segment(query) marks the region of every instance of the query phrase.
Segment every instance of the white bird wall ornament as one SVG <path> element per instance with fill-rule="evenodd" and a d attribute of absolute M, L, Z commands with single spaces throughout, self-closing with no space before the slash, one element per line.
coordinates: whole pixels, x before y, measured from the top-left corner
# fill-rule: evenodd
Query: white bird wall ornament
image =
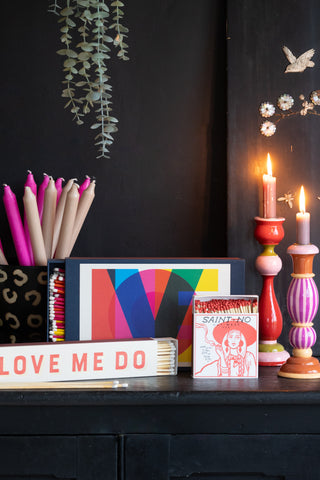
<path fill-rule="evenodd" d="M 283 50 L 290 64 L 286 67 L 285 73 L 297 73 L 302 72 L 308 67 L 312 68 L 316 64 L 311 60 L 316 50 L 311 49 L 302 54 L 297 58 L 293 54 L 289 48 L 283 45 Z"/>

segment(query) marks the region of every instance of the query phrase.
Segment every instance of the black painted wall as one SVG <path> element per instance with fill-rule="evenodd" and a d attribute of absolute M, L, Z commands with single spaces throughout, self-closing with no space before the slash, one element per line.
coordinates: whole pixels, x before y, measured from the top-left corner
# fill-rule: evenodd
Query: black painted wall
<path fill-rule="evenodd" d="M 78 128 L 65 108 L 62 96 L 62 58 L 55 53 L 61 47 L 57 18 L 47 12 L 48 1 L 40 0 L 29 2 L 18 0 L 2 4 L 1 53 L 1 128 L 0 132 L 1 152 L 0 181 L 11 185 L 22 205 L 23 185 L 29 168 L 40 184 L 43 171 L 54 176 L 75 177 L 82 181 L 86 174 L 97 177 L 96 198 L 72 255 L 91 256 L 238 256 L 246 259 L 247 293 L 260 293 L 262 283 L 253 263 L 262 249 L 254 238 L 254 217 L 259 214 L 261 203 L 261 177 L 265 170 L 266 153 L 271 152 L 279 197 L 288 192 L 297 193 L 302 182 L 307 191 L 307 208 L 311 215 L 311 241 L 317 245 L 320 237 L 319 145 L 320 116 L 297 115 L 279 122 L 276 134 L 268 139 L 258 132 L 262 119 L 258 111 L 261 102 L 268 101 L 275 104 L 282 93 L 291 93 L 299 107 L 299 96 L 320 88 L 318 26 L 320 19 L 320 3 L 316 0 L 200 0 L 131 0 L 126 2 L 124 23 L 129 27 L 129 63 L 112 58 L 109 71 L 113 88 L 113 115 L 119 119 L 119 131 L 111 148 L 111 160 L 97 159 L 93 138 L 96 132 L 90 130 L 88 124 Z M 276 249 L 284 266 L 275 281 L 277 296 L 284 315 L 284 328 L 281 340 L 286 344 L 291 321 L 286 310 L 286 295 L 292 269 L 286 248 L 295 241 L 295 214 L 298 209 L 296 200 L 292 209 L 283 203 L 278 203 L 278 216 L 285 216 L 285 239 Z M 310 48 L 315 48 L 315 67 L 298 74 L 284 74 L 287 61 L 282 51 L 283 44 L 299 55 Z M 14 264 L 15 256 L 2 203 L 0 209 L 0 234 L 8 259 Z M 319 256 L 315 260 L 316 284 L 320 286 Z M 228 20 L 227 42 L 225 38 L 226 16 Z"/>
<path fill-rule="evenodd" d="M 96 176 L 96 198 L 72 255 L 92 256 L 226 256 L 226 113 L 225 4 L 223 0 L 195 2 L 191 0 L 131 0 L 126 2 L 124 23 L 129 29 L 129 62 L 121 62 L 113 58 L 109 70 L 113 87 L 113 114 L 119 121 L 119 131 L 111 148 L 111 160 L 97 159 L 93 138 L 96 133 L 86 125 L 79 127 L 71 119 L 71 114 L 63 108 L 65 101 L 61 96 L 62 82 L 62 58 L 54 52 L 61 48 L 57 17 L 47 12 L 47 0 L 17 1 L 2 4 L 1 51 L 1 100 L 0 104 L 1 126 L 0 134 L 1 150 L 0 182 L 11 185 L 22 205 L 23 186 L 29 168 L 40 184 L 43 172 L 58 177 L 84 179 L 85 175 Z M 16 262 L 2 203 L 0 209 L 0 235 L 9 261 Z"/>
<path fill-rule="evenodd" d="M 309 101 L 310 92 L 320 89 L 320 40 L 318 28 L 320 20 L 320 3 L 315 0 L 229 0 L 228 5 L 228 108 L 229 112 L 228 127 L 228 253 L 246 258 L 247 269 L 247 292 L 260 294 L 262 281 L 255 269 L 255 259 L 263 249 L 254 238 L 254 217 L 260 214 L 262 174 L 266 172 L 266 158 L 269 151 L 273 161 L 273 172 L 277 179 L 278 198 L 289 192 L 297 194 L 292 209 L 283 202 L 278 202 L 277 215 L 285 217 L 285 237 L 276 250 L 282 260 L 283 268 L 275 280 L 276 292 L 284 319 L 282 342 L 288 346 L 288 332 L 291 326 L 291 321 L 286 309 L 286 294 L 291 279 L 292 265 L 291 258 L 286 252 L 287 248 L 295 242 L 295 214 L 299 210 L 298 201 L 300 186 L 305 185 L 307 209 L 311 214 L 311 242 L 320 247 L 320 203 L 317 197 L 320 196 L 320 117 L 315 115 L 294 115 L 279 121 L 275 134 L 267 139 L 258 132 L 263 119 L 259 113 L 259 105 L 267 100 L 276 106 L 278 97 L 286 92 L 295 99 L 294 111 L 302 110 L 301 93 Z M 284 73 L 288 62 L 282 50 L 284 44 L 297 56 L 312 48 L 316 49 L 313 57 L 315 66 L 299 73 Z M 314 261 L 315 282 L 320 289 L 320 255 Z M 315 320 L 315 327 L 319 334 L 319 312 Z M 320 355 L 318 341 L 313 350 L 315 354 Z M 320 111 L 319 106 L 314 109 Z"/>

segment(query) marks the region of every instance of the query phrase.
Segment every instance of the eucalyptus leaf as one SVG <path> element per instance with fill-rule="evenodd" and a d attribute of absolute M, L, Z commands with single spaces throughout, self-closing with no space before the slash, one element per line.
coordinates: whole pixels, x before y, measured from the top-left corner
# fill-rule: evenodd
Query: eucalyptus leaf
<path fill-rule="evenodd" d="M 101 124 L 99 123 L 97 123 L 90 126 L 91 129 L 96 129 L 101 127 Z"/>
<path fill-rule="evenodd" d="M 94 54 L 93 54 L 91 58 L 92 58 L 93 61 L 101 60 L 105 58 L 106 58 L 106 54 L 102 53 L 103 52 L 99 52 Z"/>
<path fill-rule="evenodd" d="M 91 56 L 92 55 L 88 52 L 82 52 L 78 54 L 78 58 L 80 61 L 84 61 L 88 60 Z"/>
<path fill-rule="evenodd" d="M 77 45 L 78 49 L 79 47 L 85 52 L 91 52 L 94 48 L 90 43 L 86 42 L 82 42 Z"/>
<path fill-rule="evenodd" d="M 69 59 L 65 60 L 63 65 L 65 66 L 63 67 L 72 67 L 77 64 L 76 60 L 75 60 L 71 58 L 67 58 Z"/>
<path fill-rule="evenodd" d="M 64 8 L 64 9 L 60 11 L 60 15 L 63 16 L 69 16 L 73 14 L 74 12 L 74 11 L 71 7 L 68 7 Z"/>
<path fill-rule="evenodd" d="M 76 58 L 78 57 L 77 53 L 74 50 L 70 49 L 66 49 L 65 51 L 65 55 L 71 58 Z"/>
<path fill-rule="evenodd" d="M 73 28 L 76 27 L 76 23 L 73 21 L 68 17 L 67 19 L 66 17 L 66 24 L 71 27 Z"/>
<path fill-rule="evenodd" d="M 106 120 L 113 123 L 118 123 L 118 120 L 116 118 L 112 117 L 107 117 Z"/>
<path fill-rule="evenodd" d="M 91 102 L 93 102 L 99 100 L 101 95 L 100 94 L 99 92 L 91 91 L 86 95 L 86 99 Z"/>
<path fill-rule="evenodd" d="M 113 38 L 107 35 L 103 35 L 103 41 L 108 43 L 112 43 L 113 42 Z"/>
<path fill-rule="evenodd" d="M 117 132 L 118 130 L 116 126 L 112 124 L 108 124 L 103 127 L 104 132 L 109 133 L 113 132 Z"/>
<path fill-rule="evenodd" d="M 87 0 L 77 0 L 77 4 L 84 7 L 88 7 L 90 2 Z"/>
<path fill-rule="evenodd" d="M 91 21 L 93 19 L 90 10 L 85 10 L 83 13 L 83 17 L 86 18 L 86 19 Z"/>

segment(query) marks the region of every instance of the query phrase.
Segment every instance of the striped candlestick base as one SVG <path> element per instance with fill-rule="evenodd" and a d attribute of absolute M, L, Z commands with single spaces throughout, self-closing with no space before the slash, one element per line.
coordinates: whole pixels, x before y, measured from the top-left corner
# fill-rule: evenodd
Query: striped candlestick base
<path fill-rule="evenodd" d="M 306 379 L 311 378 L 320 378 L 320 362 L 312 356 L 312 348 L 316 341 L 316 334 L 312 322 L 317 312 L 319 305 L 319 296 L 317 287 L 313 279 L 312 266 L 314 257 L 319 251 L 317 247 L 313 245 L 303 245 L 295 244 L 289 247 L 288 252 L 293 258 L 294 271 L 287 295 L 287 305 L 289 314 L 292 320 L 292 327 L 289 333 L 289 341 L 293 348 L 293 354 L 281 368 L 278 373 L 281 377 Z"/>

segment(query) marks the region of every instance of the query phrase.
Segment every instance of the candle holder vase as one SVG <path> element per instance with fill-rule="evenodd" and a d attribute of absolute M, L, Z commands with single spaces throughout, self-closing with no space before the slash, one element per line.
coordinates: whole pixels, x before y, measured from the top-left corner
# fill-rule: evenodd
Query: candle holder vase
<path fill-rule="evenodd" d="M 283 226 L 284 218 L 267 218 L 255 217 L 256 226 L 254 234 L 259 243 L 264 247 L 263 252 L 257 257 L 255 265 L 263 280 L 263 285 L 259 301 L 259 366 L 280 366 L 284 364 L 290 355 L 278 341 L 278 338 L 282 331 L 283 322 L 282 315 L 274 290 L 274 278 L 278 274 L 282 267 L 282 262 L 280 258 L 273 249 L 281 242 L 284 236 L 284 231 Z"/>
<path fill-rule="evenodd" d="M 313 278 L 312 268 L 314 256 L 319 253 L 319 249 L 315 246 L 311 244 L 306 245 L 294 244 L 289 247 L 287 251 L 291 256 L 293 261 L 293 268 L 292 279 L 287 294 L 287 305 L 288 311 L 292 320 L 292 327 L 289 333 L 289 341 L 293 348 L 293 354 L 279 370 L 278 375 L 282 377 L 302 379 L 315 378 L 320 378 L 320 364 L 318 360 L 312 356 L 312 348 L 316 341 L 316 334 L 312 322 L 317 312 L 319 304 L 319 296 L 317 288 Z"/>

